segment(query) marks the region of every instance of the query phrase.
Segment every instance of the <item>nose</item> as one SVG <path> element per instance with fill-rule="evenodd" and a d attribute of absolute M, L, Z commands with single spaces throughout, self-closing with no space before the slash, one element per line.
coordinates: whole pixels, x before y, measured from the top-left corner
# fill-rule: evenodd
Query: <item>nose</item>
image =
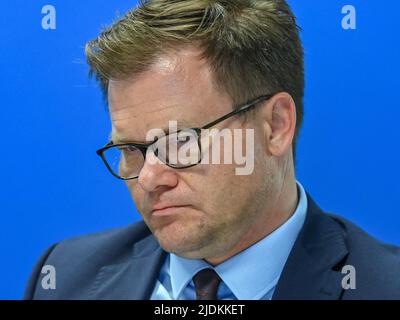
<path fill-rule="evenodd" d="M 147 192 L 151 192 L 157 190 L 160 186 L 172 188 L 176 186 L 178 182 L 178 176 L 175 170 L 162 163 L 161 161 L 157 159 L 153 152 L 148 152 L 146 156 L 145 162 L 139 174 L 138 179 L 138 184 Z"/>

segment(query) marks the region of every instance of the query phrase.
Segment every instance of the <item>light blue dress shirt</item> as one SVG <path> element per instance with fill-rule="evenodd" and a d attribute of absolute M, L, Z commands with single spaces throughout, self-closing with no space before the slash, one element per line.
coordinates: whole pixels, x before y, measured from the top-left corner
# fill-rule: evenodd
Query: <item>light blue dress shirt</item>
<path fill-rule="evenodd" d="M 218 300 L 248 300 L 271 299 L 287 259 L 305 220 L 307 209 L 307 198 L 303 186 L 297 181 L 299 196 L 298 206 L 293 214 L 286 222 L 273 232 L 247 249 L 218 265 L 213 267 L 203 260 L 189 259 L 183 258 L 173 254 L 168 254 L 162 267 L 151 296 L 150 300 L 196 300 L 194 285 L 192 279 L 197 272 L 206 268 L 213 268 L 218 274 L 222 280 L 217 293 Z"/>

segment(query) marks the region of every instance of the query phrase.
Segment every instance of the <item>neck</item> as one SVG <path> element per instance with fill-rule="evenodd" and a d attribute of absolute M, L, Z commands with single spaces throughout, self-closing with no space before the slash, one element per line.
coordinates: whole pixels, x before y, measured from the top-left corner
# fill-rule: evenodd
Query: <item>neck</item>
<path fill-rule="evenodd" d="M 251 246 L 267 236 L 286 222 L 293 214 L 298 206 L 299 196 L 296 181 L 293 173 L 285 179 L 280 192 L 277 196 L 277 199 L 274 206 L 268 214 L 263 215 L 263 221 L 258 221 L 251 227 L 234 247 L 222 256 L 218 257 L 206 258 L 205 260 L 213 266 L 220 264 Z"/>

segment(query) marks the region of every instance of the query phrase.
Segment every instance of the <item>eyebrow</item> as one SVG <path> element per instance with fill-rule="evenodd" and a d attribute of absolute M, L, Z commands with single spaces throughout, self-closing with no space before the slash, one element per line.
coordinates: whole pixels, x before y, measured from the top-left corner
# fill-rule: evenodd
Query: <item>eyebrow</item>
<path fill-rule="evenodd" d="M 110 132 L 109 137 L 109 141 L 115 144 L 127 143 L 129 141 L 124 138 L 120 137 L 119 136 L 115 134 L 113 136 L 113 132 Z"/>
<path fill-rule="evenodd" d="M 133 143 L 143 143 L 143 144 L 147 143 L 146 141 L 142 140 L 142 141 L 126 138 L 117 134 L 110 132 L 109 135 L 109 141 L 113 142 L 114 144 Z M 184 129 L 197 128 L 197 126 L 194 126 L 193 123 L 185 120 L 180 120 L 182 121 L 177 121 L 177 131 Z M 169 126 L 168 125 L 160 128 L 160 129 L 167 135 L 171 133 L 169 130 Z"/>

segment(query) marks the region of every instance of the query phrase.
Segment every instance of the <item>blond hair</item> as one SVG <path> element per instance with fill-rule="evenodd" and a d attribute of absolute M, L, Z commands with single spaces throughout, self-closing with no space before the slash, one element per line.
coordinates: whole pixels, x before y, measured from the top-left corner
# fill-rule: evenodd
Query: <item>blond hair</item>
<path fill-rule="evenodd" d="M 218 87 L 230 95 L 235 105 L 249 100 L 259 95 L 284 91 L 289 93 L 295 101 L 297 120 L 295 136 L 293 140 L 293 156 L 295 160 L 296 142 L 303 118 L 304 73 L 303 51 L 295 18 L 285 0 L 149 0 L 140 1 L 139 5 L 102 32 L 97 38 L 87 43 L 85 49 L 91 76 L 95 76 L 99 82 L 107 104 L 107 92 L 109 79 L 123 80 L 147 70 L 158 57 L 169 50 L 192 44 L 197 44 L 212 68 L 215 82 Z"/>

